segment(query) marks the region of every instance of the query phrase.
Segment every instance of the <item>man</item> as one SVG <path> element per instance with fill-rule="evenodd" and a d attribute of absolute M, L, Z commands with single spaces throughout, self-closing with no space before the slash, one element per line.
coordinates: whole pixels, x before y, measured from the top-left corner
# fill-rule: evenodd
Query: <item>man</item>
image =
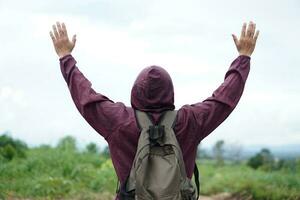
<path fill-rule="evenodd" d="M 151 66 L 143 69 L 136 79 L 131 92 L 131 108 L 119 102 L 115 103 L 105 96 L 93 90 L 90 83 L 79 70 L 71 53 L 76 43 L 76 38 L 75 34 L 70 42 L 65 24 L 57 22 L 50 33 L 56 52 L 60 59 L 60 65 L 63 76 L 68 85 L 73 100 L 77 108 L 81 114 L 92 127 L 101 135 L 105 138 L 108 143 L 111 155 L 112 161 L 121 184 L 123 183 L 129 174 L 135 155 L 140 131 L 136 121 L 134 109 L 150 113 L 154 121 L 157 122 L 162 112 L 168 110 L 174 110 L 174 93 L 172 81 L 169 75 L 163 68 L 156 66 Z M 186 171 L 188 178 L 192 177 L 197 149 L 198 143 L 208 135 L 224 121 L 236 106 L 242 94 L 250 68 L 250 57 L 254 50 L 259 31 L 256 31 L 256 26 L 252 21 L 248 25 L 244 22 L 241 33 L 240 38 L 233 35 L 233 39 L 239 53 L 239 55 L 232 63 L 225 76 L 225 79 L 221 86 L 215 90 L 212 96 L 201 102 L 190 105 L 185 105 L 178 110 L 174 128 L 177 139 L 182 151 Z"/>

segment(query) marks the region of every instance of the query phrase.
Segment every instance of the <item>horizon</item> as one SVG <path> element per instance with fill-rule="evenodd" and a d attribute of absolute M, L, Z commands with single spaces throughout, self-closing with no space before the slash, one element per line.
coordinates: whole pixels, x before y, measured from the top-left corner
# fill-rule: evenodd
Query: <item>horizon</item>
<path fill-rule="evenodd" d="M 231 148 L 240 148 L 243 155 L 244 154 L 252 154 L 250 155 L 257 153 L 263 149 L 269 149 L 275 154 L 284 154 L 282 155 L 289 154 L 295 154 L 296 156 L 300 156 L 300 148 L 295 148 L 299 146 L 299 144 L 297 143 L 286 144 L 280 145 L 277 144 L 273 145 L 258 145 L 260 144 L 254 145 L 243 145 L 237 142 L 231 143 L 223 139 L 224 143 L 225 152 L 231 150 Z M 66 134 L 53 143 L 28 144 L 20 138 L 14 137 L 13 136 L 10 131 L 5 131 L 7 132 L 0 133 L 0 136 L 5 135 L 6 135 L 13 138 L 13 139 L 18 140 L 25 143 L 29 148 L 37 148 L 44 145 L 48 145 L 52 147 L 53 148 L 57 146 L 61 139 L 70 136 L 74 138 L 76 142 L 76 147 L 80 150 L 84 150 L 88 144 L 92 143 L 96 144 L 100 151 L 104 150 L 109 145 L 103 145 L 98 141 L 89 141 L 84 143 L 79 140 L 79 138 L 77 138 L 71 135 Z M 198 147 L 198 148 L 210 151 L 212 151 L 213 148 L 215 144 L 210 144 L 202 143 L 202 141 Z"/>

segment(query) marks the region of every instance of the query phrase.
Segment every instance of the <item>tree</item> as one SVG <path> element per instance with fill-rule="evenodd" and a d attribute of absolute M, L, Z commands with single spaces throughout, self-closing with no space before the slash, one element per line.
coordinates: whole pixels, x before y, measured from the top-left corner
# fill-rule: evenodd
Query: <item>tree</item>
<path fill-rule="evenodd" d="M 26 144 L 20 140 L 16 140 L 6 134 L 4 134 L 0 136 L 0 147 L 3 147 L 9 144 L 14 147 L 14 148 L 18 150 L 18 149 L 22 149 L 23 150 L 28 148 Z"/>
<path fill-rule="evenodd" d="M 22 158 L 26 157 L 25 150 L 28 148 L 26 144 L 20 140 L 16 140 L 6 134 L 4 134 L 0 136 L 0 156 L 1 156 L 7 160 L 12 160 L 15 156 Z"/>
<path fill-rule="evenodd" d="M 76 149 L 76 139 L 74 137 L 70 136 L 67 136 L 61 139 L 60 140 L 57 146 L 57 148 L 58 148 L 64 151 L 76 151 L 77 147 Z"/>
<path fill-rule="evenodd" d="M 224 142 L 225 144 L 224 140 L 221 140 L 217 141 L 213 147 L 213 151 L 214 157 L 216 160 L 218 166 L 220 166 L 224 165 Z"/>
<path fill-rule="evenodd" d="M 9 144 L 0 149 L 0 154 L 6 159 L 10 161 L 11 160 L 15 157 L 17 153 L 15 149 L 12 145 Z"/>
<path fill-rule="evenodd" d="M 98 148 L 96 144 L 91 142 L 92 143 L 90 143 L 86 146 L 86 150 L 90 153 L 94 154 L 98 152 Z"/>
<path fill-rule="evenodd" d="M 243 146 L 241 144 L 237 143 L 233 143 L 229 145 L 225 145 L 227 146 L 226 151 L 229 159 L 233 161 L 233 163 L 238 164 L 239 164 L 242 158 Z"/>
<path fill-rule="evenodd" d="M 104 150 L 101 152 L 103 156 L 105 156 L 107 158 L 111 157 L 110 156 L 110 154 L 109 147 L 107 146 L 105 146 Z"/>
<path fill-rule="evenodd" d="M 264 148 L 258 153 L 254 156 L 249 159 L 247 163 L 247 165 L 255 169 L 260 168 L 264 169 L 265 170 L 269 170 L 273 169 L 274 165 L 274 158 L 272 154 L 269 149 Z"/>
<path fill-rule="evenodd" d="M 257 169 L 259 167 L 263 165 L 263 159 L 261 154 L 259 153 L 249 159 L 247 163 L 247 165 L 253 168 L 253 169 Z"/>

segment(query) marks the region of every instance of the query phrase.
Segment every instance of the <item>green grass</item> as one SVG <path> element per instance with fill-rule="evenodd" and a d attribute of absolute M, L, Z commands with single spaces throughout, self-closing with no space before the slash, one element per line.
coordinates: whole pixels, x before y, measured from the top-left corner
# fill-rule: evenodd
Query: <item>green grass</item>
<path fill-rule="evenodd" d="M 0 166 L 0 193 L 4 196 L 39 198 L 43 197 L 52 199 L 55 198 L 62 198 L 77 197 L 84 193 L 88 195 L 82 199 L 89 199 L 88 196 L 93 196 L 97 193 L 101 194 L 106 192 L 112 194 L 115 190 L 116 182 L 116 178 L 111 160 L 96 154 L 84 153 L 80 153 L 72 151 L 62 151 L 58 149 L 48 148 L 50 149 L 35 149 L 27 151 L 27 159 L 22 159 L 16 158 L 9 162 L 1 163 Z"/>
<path fill-rule="evenodd" d="M 245 196 L 250 196 L 254 199 L 260 200 L 261 199 L 267 200 L 270 199 L 275 200 L 290 199 L 296 200 L 300 199 L 300 172 L 296 173 L 292 173 L 291 171 L 272 171 L 268 172 L 260 170 L 255 170 L 245 165 L 226 165 L 222 167 L 217 167 L 212 164 L 200 164 L 201 180 L 202 183 L 201 188 L 201 193 L 209 195 L 214 194 L 222 192 L 227 192 L 233 194 Z"/>
<path fill-rule="evenodd" d="M 117 180 L 111 160 L 99 154 L 83 152 L 78 152 L 75 150 L 64 150 L 57 148 L 37 148 L 26 150 L 26 158 L 15 157 L 10 161 L 6 161 L 0 158 L 0 199 L 5 199 L 8 197 L 38 199 L 104 199 L 102 200 L 110 199 L 114 196 Z M 201 160 L 199 164 L 201 179 L 201 193 L 207 195 L 218 194 L 216 193 L 227 192 L 240 196 L 250 196 L 254 199 L 261 200 L 280 200 L 286 199 L 295 200 L 300 200 L 300 171 L 293 172 L 289 170 L 273 171 L 268 172 L 261 170 L 254 170 L 243 164 L 237 165 L 233 165 L 227 164 L 221 167 L 217 167 L 212 161 L 204 162 Z"/>

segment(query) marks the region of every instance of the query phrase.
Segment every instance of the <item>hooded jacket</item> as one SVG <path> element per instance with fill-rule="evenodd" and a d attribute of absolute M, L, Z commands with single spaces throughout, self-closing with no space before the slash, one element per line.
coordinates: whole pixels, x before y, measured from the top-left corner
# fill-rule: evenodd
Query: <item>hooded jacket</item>
<path fill-rule="evenodd" d="M 131 91 L 131 102 L 132 108 L 146 112 L 156 113 L 160 113 L 167 110 L 175 110 L 174 101 L 174 93 L 173 84 L 170 76 L 167 71 L 162 68 L 158 66 L 151 66 L 142 70 L 135 81 Z"/>
<path fill-rule="evenodd" d="M 85 119 L 108 143 L 112 161 L 117 175 L 122 185 L 129 174 L 135 155 L 140 131 L 136 122 L 134 109 L 149 112 L 153 117 L 155 121 L 159 118 L 161 113 L 166 110 L 174 110 L 174 93 L 173 84 L 170 76 L 167 71 L 158 66 L 151 66 L 146 68 L 141 71 L 133 85 L 131 93 L 131 107 L 126 106 L 120 102 L 114 102 L 102 94 L 95 92 L 90 82 L 80 71 L 76 65 L 76 61 L 70 54 L 60 59 L 61 71 L 70 91 L 73 100 L 78 110 Z M 226 119 L 236 106 L 243 92 L 245 84 L 250 68 L 250 57 L 246 56 L 238 56 L 232 63 L 225 75 L 224 82 L 214 91 L 212 95 L 203 101 L 194 104 L 182 106 L 178 111 L 174 129 L 177 139 L 182 150 L 187 175 L 190 179 L 193 174 L 197 149 L 198 144 L 215 129 Z"/>

